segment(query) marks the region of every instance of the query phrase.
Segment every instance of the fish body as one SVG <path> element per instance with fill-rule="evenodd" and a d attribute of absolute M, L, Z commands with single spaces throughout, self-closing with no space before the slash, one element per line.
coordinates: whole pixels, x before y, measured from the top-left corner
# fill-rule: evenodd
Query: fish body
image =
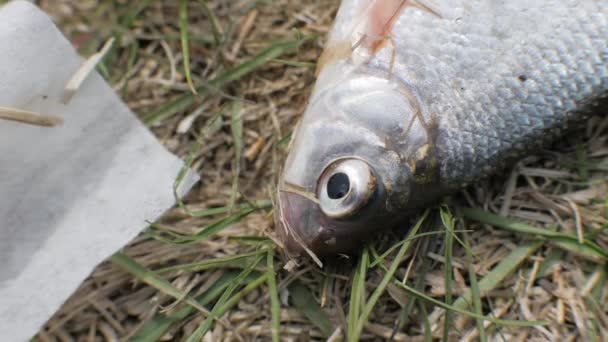
<path fill-rule="evenodd" d="M 608 0 L 515 0 L 505 1 L 483 0 L 418 1 L 390 0 L 343 0 L 324 52 L 319 61 L 317 81 L 306 110 L 292 140 L 289 153 L 279 181 L 275 213 L 278 232 L 290 253 L 307 252 L 314 256 L 345 252 L 357 247 L 364 240 L 450 193 L 502 168 L 507 163 L 549 143 L 607 104 L 608 94 Z"/>

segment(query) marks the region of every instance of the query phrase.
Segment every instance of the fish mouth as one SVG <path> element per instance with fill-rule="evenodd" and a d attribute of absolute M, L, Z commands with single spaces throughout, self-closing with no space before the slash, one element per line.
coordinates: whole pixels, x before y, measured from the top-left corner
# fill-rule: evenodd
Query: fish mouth
<path fill-rule="evenodd" d="M 277 194 L 275 213 L 275 224 L 280 237 L 288 254 L 300 254 L 305 251 L 309 254 L 318 254 L 311 247 L 312 242 L 323 229 L 319 222 L 320 222 L 321 211 L 314 199 L 299 192 L 292 192 L 288 190 L 279 190 Z"/>
<path fill-rule="evenodd" d="M 278 190 L 275 206 L 275 223 L 277 231 L 286 251 L 289 256 L 298 256 L 305 253 L 309 255 L 320 265 L 319 258 L 330 255 L 352 252 L 374 229 L 368 220 L 342 221 L 329 218 L 322 211 L 314 195 L 306 192 L 286 190 Z"/>

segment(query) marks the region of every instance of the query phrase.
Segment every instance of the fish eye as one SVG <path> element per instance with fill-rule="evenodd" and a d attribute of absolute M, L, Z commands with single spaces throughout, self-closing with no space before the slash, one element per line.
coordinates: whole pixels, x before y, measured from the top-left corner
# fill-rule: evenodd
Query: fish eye
<path fill-rule="evenodd" d="M 330 199 L 338 199 L 342 198 L 347 195 L 350 189 L 350 181 L 348 175 L 342 172 L 337 172 L 332 175 L 329 179 L 327 183 L 326 188 L 327 194 Z"/>
<path fill-rule="evenodd" d="M 359 212 L 370 200 L 376 189 L 376 184 L 377 180 L 370 166 L 365 162 L 361 160 L 352 158 L 335 160 L 325 168 L 319 179 L 317 189 L 317 197 L 319 197 L 320 207 L 324 214 L 331 218 L 340 219 L 346 219 Z"/>

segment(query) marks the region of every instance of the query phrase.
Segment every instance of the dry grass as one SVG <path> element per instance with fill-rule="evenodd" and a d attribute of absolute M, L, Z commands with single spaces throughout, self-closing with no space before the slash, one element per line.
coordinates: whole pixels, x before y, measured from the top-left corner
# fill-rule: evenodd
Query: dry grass
<path fill-rule="evenodd" d="M 187 10 L 190 64 L 194 84 L 205 90 L 179 110 L 166 110 L 151 130 L 168 149 L 186 159 L 198 138 L 203 146 L 193 152 L 193 166 L 203 181 L 183 200 L 187 209 L 193 211 L 269 199 L 286 148 L 280 140 L 288 135 L 303 110 L 314 80 L 314 64 L 321 51 L 323 38 L 306 42 L 297 49 L 268 62 L 234 81 L 209 84 L 226 70 L 243 65 L 275 42 L 327 33 L 339 0 L 298 1 L 208 0 L 209 13 L 199 1 L 189 1 Z M 423 230 L 440 234 L 418 238 L 395 264 L 395 277 L 442 303 L 451 295 L 456 299 L 479 278 L 480 296 L 478 311 L 506 320 L 544 320 L 548 325 L 525 328 L 496 324 L 453 313 L 449 332 L 444 335 L 443 310 L 391 281 L 378 299 L 362 331 L 361 340 L 423 340 L 428 337 L 473 340 L 481 334 L 499 340 L 601 340 L 608 336 L 608 295 L 605 263 L 582 252 L 574 253 L 563 244 L 549 238 L 537 243 L 534 235 L 457 220 L 455 229 L 469 233 L 456 235 L 471 245 L 472 257 L 467 257 L 467 249 L 454 240 L 452 253 L 446 253 L 443 226 L 433 211 Z M 604 251 L 608 250 L 608 119 L 595 117 L 576 139 L 563 142 L 560 148 L 527 158 L 504 177 L 480 183 L 452 200 L 453 208 L 480 207 L 536 226 L 593 239 Z M 179 96 L 191 93 L 184 74 L 177 1 L 48 0 L 39 2 L 85 56 L 94 53 L 111 35 L 118 38 L 101 71 L 142 120 Z M 268 263 L 265 258 L 244 277 L 250 288 L 235 287 L 236 301 L 202 340 L 271 340 L 272 312 L 279 312 L 281 340 L 319 340 L 329 333 L 334 341 L 344 339 L 352 303 L 351 284 L 362 279 L 362 293 L 370 295 L 383 280 L 394 259 L 394 252 L 376 267 L 363 268 L 364 278 L 357 278 L 357 260 L 339 259 L 324 270 L 306 262 L 291 273 L 283 270 L 284 260 L 277 256 Z M 206 315 L 170 295 L 172 290 L 159 291 L 123 269 L 120 258 L 101 264 L 36 337 L 41 341 L 71 341 L 124 340 L 142 333 L 143 324 L 186 312 L 163 332 L 161 340 L 184 340 L 200 327 Z M 192 217 L 184 208 L 173 208 L 160 220 L 163 229 L 156 239 L 145 233 L 124 249 L 124 254 L 149 271 L 260 251 L 260 245 L 242 237 L 272 237 L 272 217 L 267 210 L 255 211 L 214 235 L 193 243 L 166 243 L 157 238 L 199 234 L 202 228 L 228 214 Z M 222 280 L 245 270 L 255 256 L 236 262 L 210 266 L 206 269 L 153 273 L 168 282 L 178 292 L 200 300 Z M 506 256 L 514 257 L 515 252 L 522 254 L 495 285 L 483 291 L 484 279 Z M 370 246 L 367 256 L 373 260 L 400 237 L 389 233 Z M 268 265 L 274 265 L 279 302 L 272 309 L 273 282 L 255 283 L 255 277 L 268 271 Z M 233 186 L 239 142 L 243 146 L 237 187 Z M 314 305 L 305 310 L 313 297 L 329 318 L 329 326 Z M 217 17 L 217 25 L 211 24 L 209 12 Z M 214 298 L 205 307 L 213 309 Z"/>

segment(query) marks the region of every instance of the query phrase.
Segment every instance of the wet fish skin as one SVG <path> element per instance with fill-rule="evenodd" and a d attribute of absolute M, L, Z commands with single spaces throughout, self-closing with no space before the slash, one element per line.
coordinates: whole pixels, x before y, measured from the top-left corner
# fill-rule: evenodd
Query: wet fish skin
<path fill-rule="evenodd" d="M 521 0 L 502 1 L 476 0 L 437 1 L 425 10 L 424 6 L 395 6 L 396 0 L 347 0 L 342 3 L 323 56 L 319 76 L 308 107 L 292 141 L 291 149 L 278 188 L 277 229 L 289 251 L 297 253 L 303 250 L 319 255 L 348 251 L 379 230 L 386 228 L 441 197 L 501 168 L 508 162 L 549 143 L 601 108 L 606 108 L 608 96 L 608 1 L 584 0 L 539 0 L 532 2 Z M 344 219 L 329 219 L 312 197 L 318 194 L 319 178 L 330 163 L 342 158 L 355 158 L 365 161 L 379 181 L 374 200 L 358 214 Z M 372 16 L 391 6 L 399 11 L 382 29 L 389 26 L 389 38 L 372 36 L 380 31 Z"/>

